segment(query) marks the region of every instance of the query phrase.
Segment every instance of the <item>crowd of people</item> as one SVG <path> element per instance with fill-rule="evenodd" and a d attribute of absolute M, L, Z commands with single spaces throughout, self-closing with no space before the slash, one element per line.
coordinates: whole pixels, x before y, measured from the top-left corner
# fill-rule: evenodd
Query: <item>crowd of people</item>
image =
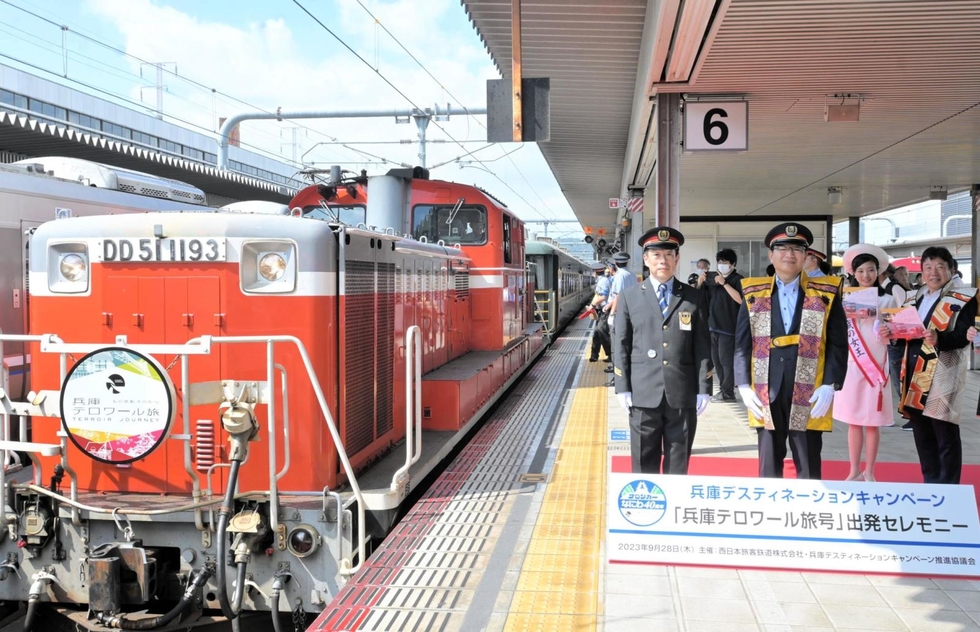
<path fill-rule="evenodd" d="M 924 482 L 959 484 L 962 467 L 962 445 L 959 432 L 960 412 L 971 343 L 977 336 L 975 290 L 965 288 L 952 255 L 945 247 L 930 247 L 921 254 L 921 286 L 910 285 L 907 269 L 893 267 L 883 249 L 870 244 L 853 245 L 843 254 L 844 277 L 832 274 L 825 254 L 813 248 L 812 232 L 804 224 L 789 222 L 772 227 L 765 239 L 770 266 L 766 277 L 744 277 L 737 271 L 738 256 L 731 248 L 718 251 L 713 271 L 710 260 L 700 259 L 686 283 L 675 278 L 685 237 L 675 228 L 664 226 L 651 229 L 640 238 L 644 271 L 642 282 L 629 272 L 629 255 L 619 254 L 612 263 L 596 263 L 595 327 L 589 361 L 606 361 L 619 402 L 629 411 L 633 472 L 686 474 L 699 418 L 711 402 L 722 404 L 742 400 L 758 437 L 759 476 L 781 478 L 788 445 L 799 478 L 821 479 L 823 434 L 832 430 L 835 419 L 847 426 L 850 464 L 847 480 L 874 480 L 881 428 L 893 425 L 893 411 L 898 410 L 913 434 Z"/>

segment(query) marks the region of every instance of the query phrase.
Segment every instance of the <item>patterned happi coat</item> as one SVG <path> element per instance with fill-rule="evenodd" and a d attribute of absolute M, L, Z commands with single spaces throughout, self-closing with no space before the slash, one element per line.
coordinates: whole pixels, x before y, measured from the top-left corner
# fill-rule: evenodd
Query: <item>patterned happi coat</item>
<path fill-rule="evenodd" d="M 832 411 L 821 417 L 811 418 L 809 401 L 815 389 L 824 383 L 827 354 L 827 328 L 832 305 L 839 300 L 842 278 L 831 276 L 812 279 L 802 272 L 799 291 L 803 297 L 797 307 L 799 328 L 789 335 L 773 337 L 773 318 L 780 318 L 773 310 L 774 277 L 745 278 L 742 282 L 743 294 L 751 335 L 751 385 L 763 404 L 763 418 L 758 418 L 748 410 L 749 426 L 774 429 L 770 407 L 770 354 L 773 347 L 796 346 L 796 366 L 789 420 L 789 430 L 806 430 L 831 431 L 833 426 Z M 842 383 L 846 366 L 841 370 L 836 367 L 841 362 L 835 359 L 835 371 Z M 846 340 L 835 341 L 834 346 L 846 345 Z"/>
<path fill-rule="evenodd" d="M 936 348 L 923 340 L 906 341 L 906 351 L 903 357 L 901 380 L 902 390 L 898 408 L 899 413 L 908 418 L 908 409 L 921 411 L 924 416 L 957 424 L 960 422 L 960 397 L 965 387 L 970 347 L 965 337 L 966 331 L 974 322 L 977 311 L 977 301 L 973 295 L 960 292 L 949 283 L 940 290 L 941 294 L 926 321 L 926 327 L 940 332 Z M 918 292 L 910 298 L 906 304 L 917 308 L 926 293 L 927 288 L 920 288 Z"/>

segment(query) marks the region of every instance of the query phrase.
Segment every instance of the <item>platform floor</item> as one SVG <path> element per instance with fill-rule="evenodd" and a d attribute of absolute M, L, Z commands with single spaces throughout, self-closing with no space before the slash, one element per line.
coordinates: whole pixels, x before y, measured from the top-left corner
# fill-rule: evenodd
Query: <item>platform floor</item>
<path fill-rule="evenodd" d="M 657 631 L 824 630 L 980 631 L 980 581 L 842 574 L 609 564 L 605 550 L 606 478 L 612 456 L 628 454 L 628 443 L 610 441 L 610 430 L 627 427 L 626 412 L 621 409 L 600 363 L 586 363 L 587 321 L 575 323 L 538 363 L 466 449 L 311 629 L 544 631 L 549 630 Z M 741 404 L 712 403 L 699 420 L 694 455 L 756 458 L 756 441 Z M 980 464 L 980 425 L 974 421 L 980 374 L 973 372 L 964 397 L 964 463 Z M 912 436 L 898 425 L 882 430 L 880 461 L 917 462 Z M 824 436 L 824 460 L 847 460 L 846 427 Z"/>

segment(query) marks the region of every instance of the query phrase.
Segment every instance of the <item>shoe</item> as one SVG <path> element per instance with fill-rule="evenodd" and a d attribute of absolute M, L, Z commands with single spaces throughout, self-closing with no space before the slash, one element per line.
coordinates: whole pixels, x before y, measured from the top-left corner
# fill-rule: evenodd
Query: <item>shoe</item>
<path fill-rule="evenodd" d="M 852 476 L 848 476 L 844 481 L 847 482 L 863 480 L 864 478 L 864 474 L 865 473 L 861 472 Z"/>
<path fill-rule="evenodd" d="M 732 402 L 737 401 L 735 396 L 734 394 L 730 394 L 728 395 L 724 395 L 723 397 L 723 401 L 730 402 Z"/>
<path fill-rule="evenodd" d="M 614 368 L 611 366 L 604 369 L 605 374 L 606 373 L 612 373 L 614 372 Z"/>
<path fill-rule="evenodd" d="M 863 472 L 862 475 L 863 479 L 867 482 L 875 482 L 875 479 L 873 474 L 869 474 L 868 472 Z"/>
<path fill-rule="evenodd" d="M 720 403 L 728 401 L 731 401 L 726 398 L 720 395 L 716 395 L 711 397 L 710 401 L 713 403 Z"/>
<path fill-rule="evenodd" d="M 615 385 L 615 380 L 610 380 L 604 384 L 606 385 L 604 386 L 611 387 Z"/>
<path fill-rule="evenodd" d="M 909 421 L 902 426 L 901 429 L 905 431 L 912 431 L 912 423 L 913 422 Z"/>
<path fill-rule="evenodd" d="M 594 363 L 598 361 L 598 358 L 589 358 L 587 362 Z"/>
<path fill-rule="evenodd" d="M 612 361 L 612 359 L 607 357 L 606 358 L 602 358 L 601 361 L 605 363 L 611 363 Z"/>

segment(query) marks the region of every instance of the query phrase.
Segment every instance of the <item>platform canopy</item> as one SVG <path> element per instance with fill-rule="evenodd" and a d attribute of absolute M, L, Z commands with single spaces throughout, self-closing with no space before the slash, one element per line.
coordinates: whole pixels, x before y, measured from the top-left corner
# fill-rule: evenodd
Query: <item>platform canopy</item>
<path fill-rule="evenodd" d="M 523 76 L 552 78 L 552 137 L 540 146 L 578 218 L 587 226 L 611 225 L 616 221 L 607 199 L 654 183 L 657 93 L 681 93 L 685 104 L 710 97 L 748 101 L 748 151 L 684 153 L 680 162 L 680 219 L 711 216 L 863 215 L 927 199 L 933 186 L 956 192 L 980 181 L 980 1 L 889 0 L 522 0 Z M 461 0 L 501 74 L 510 76 L 512 0 Z M 828 105 L 858 105 L 858 122 L 826 122 L 825 110 Z M 840 196 L 827 194 L 830 187 L 840 187 Z"/>

